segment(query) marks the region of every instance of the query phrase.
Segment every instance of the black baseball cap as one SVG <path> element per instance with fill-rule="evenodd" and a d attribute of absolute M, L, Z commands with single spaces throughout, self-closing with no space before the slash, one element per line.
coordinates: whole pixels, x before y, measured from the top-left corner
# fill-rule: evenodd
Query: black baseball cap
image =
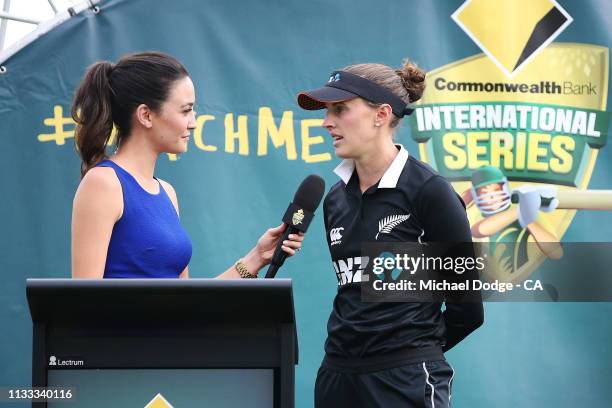
<path fill-rule="evenodd" d="M 411 114 L 414 111 L 399 97 L 386 88 L 374 82 L 354 74 L 344 71 L 334 71 L 330 76 L 326 85 L 311 91 L 302 91 L 297 96 L 297 101 L 300 107 L 306 110 L 315 110 L 324 109 L 326 103 L 337 103 L 361 97 L 369 101 L 376 103 L 385 103 L 390 105 L 395 116 L 400 117 Z"/>

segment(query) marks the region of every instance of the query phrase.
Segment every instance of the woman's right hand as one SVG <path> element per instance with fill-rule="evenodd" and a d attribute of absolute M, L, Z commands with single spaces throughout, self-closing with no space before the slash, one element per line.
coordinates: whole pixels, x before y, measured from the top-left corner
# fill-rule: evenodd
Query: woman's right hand
<path fill-rule="evenodd" d="M 283 223 L 278 226 L 267 230 L 260 238 L 257 243 L 256 249 L 264 266 L 270 263 L 277 246 L 287 227 L 288 226 Z M 297 251 L 301 250 L 302 242 L 304 239 L 304 233 L 300 232 L 299 234 L 290 234 L 287 240 L 282 243 L 282 250 L 287 253 L 288 256 L 293 256 Z"/>
<path fill-rule="evenodd" d="M 287 227 L 287 225 L 283 223 L 278 226 L 268 229 L 264 233 L 259 239 L 255 247 L 242 259 L 242 263 L 245 265 L 249 273 L 256 276 L 261 269 L 270 263 L 277 246 Z M 282 250 L 286 252 L 288 256 L 292 256 L 301 249 L 302 243 L 304 236 L 303 232 L 298 234 L 290 234 L 287 240 L 282 244 Z M 234 278 L 237 273 L 232 272 L 231 276 L 226 275 L 227 272 L 219 276 L 222 277 Z"/>

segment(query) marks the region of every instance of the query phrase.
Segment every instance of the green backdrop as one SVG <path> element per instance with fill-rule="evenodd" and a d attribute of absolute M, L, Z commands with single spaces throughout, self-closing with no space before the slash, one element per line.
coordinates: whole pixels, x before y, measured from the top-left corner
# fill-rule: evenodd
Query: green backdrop
<path fill-rule="evenodd" d="M 155 49 L 174 55 L 186 65 L 196 86 L 196 110 L 200 121 L 187 153 L 178 158 L 165 155 L 158 160 L 157 175 L 173 184 L 180 201 L 182 220 L 195 245 L 190 267 L 192 277 L 214 277 L 246 252 L 265 229 L 278 223 L 299 182 L 311 172 L 323 176 L 329 187 L 338 180 L 332 171 L 337 163 L 327 132 L 320 127 L 323 111 L 307 112 L 296 107 L 296 92 L 322 85 L 332 70 L 357 62 L 378 62 L 396 66 L 407 56 L 429 71 L 483 52 L 450 16 L 465 2 L 456 0 L 374 2 L 362 0 L 315 1 L 271 0 L 266 2 L 177 0 L 170 2 L 147 0 L 108 0 L 100 3 L 101 12 L 84 11 L 30 44 L 2 63 L 7 69 L 0 77 L 0 161 L 2 230 L 0 252 L 2 280 L 0 299 L 0 386 L 27 386 L 31 378 L 31 324 L 25 296 L 25 278 L 70 276 L 70 223 L 72 199 L 79 181 L 79 161 L 75 151 L 68 116 L 73 93 L 87 66 L 100 59 L 117 60 L 122 54 Z M 612 406 L 608 387 L 612 384 L 611 303 L 486 303 L 484 326 L 446 355 L 455 369 L 453 406 L 470 408 Z M 296 407 L 312 407 L 314 381 L 323 353 L 326 325 L 337 283 L 325 242 L 321 211 L 317 212 L 302 252 L 286 263 L 278 276 L 293 278 L 300 348 L 296 379 Z M 574 20 L 552 42 L 590 44 L 608 48 L 612 42 L 612 3 L 595 0 L 561 0 L 561 5 Z M 612 212 L 578 211 L 561 241 L 610 241 Z M 599 152 L 588 188 L 605 189 L 612 187 L 612 152 L 604 145 Z M 414 156 L 420 153 L 406 122 L 396 136 Z M 607 104 L 608 60 L 596 66 L 607 71 L 599 89 L 604 96 L 602 112 Z M 520 4 L 500 0 L 500 8 L 520 16 Z M 529 102 L 530 95 L 516 95 L 516 102 Z"/>

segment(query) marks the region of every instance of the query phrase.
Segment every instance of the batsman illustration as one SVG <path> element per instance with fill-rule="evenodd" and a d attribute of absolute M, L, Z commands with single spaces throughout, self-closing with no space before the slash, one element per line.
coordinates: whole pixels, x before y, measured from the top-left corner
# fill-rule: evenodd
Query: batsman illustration
<path fill-rule="evenodd" d="M 468 208 L 475 204 L 483 218 L 471 225 L 472 237 L 482 239 L 489 238 L 489 253 L 493 258 L 493 267 L 499 269 L 493 273 L 511 282 L 516 282 L 531 271 L 530 261 L 541 256 L 557 260 L 563 256 L 563 250 L 553 229 L 542 214 L 562 209 L 612 210 L 612 190 L 563 190 L 551 185 L 523 185 L 510 191 L 508 180 L 501 170 L 490 165 L 478 168 L 473 174 L 471 187 L 462 193 L 462 197 Z M 530 241 L 538 245 L 527 245 Z"/>

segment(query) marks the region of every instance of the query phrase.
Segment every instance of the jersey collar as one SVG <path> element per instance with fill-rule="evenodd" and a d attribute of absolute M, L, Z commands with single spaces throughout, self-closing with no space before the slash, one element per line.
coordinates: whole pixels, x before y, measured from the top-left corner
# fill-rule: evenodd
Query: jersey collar
<path fill-rule="evenodd" d="M 399 153 L 385 172 L 382 177 L 378 185 L 378 188 L 395 188 L 403 169 L 404 168 L 409 156 L 408 151 L 400 144 L 394 145 L 399 149 Z M 346 185 L 349 181 L 354 171 L 355 167 L 354 159 L 345 159 L 334 169 L 334 173 L 340 177 Z"/>

